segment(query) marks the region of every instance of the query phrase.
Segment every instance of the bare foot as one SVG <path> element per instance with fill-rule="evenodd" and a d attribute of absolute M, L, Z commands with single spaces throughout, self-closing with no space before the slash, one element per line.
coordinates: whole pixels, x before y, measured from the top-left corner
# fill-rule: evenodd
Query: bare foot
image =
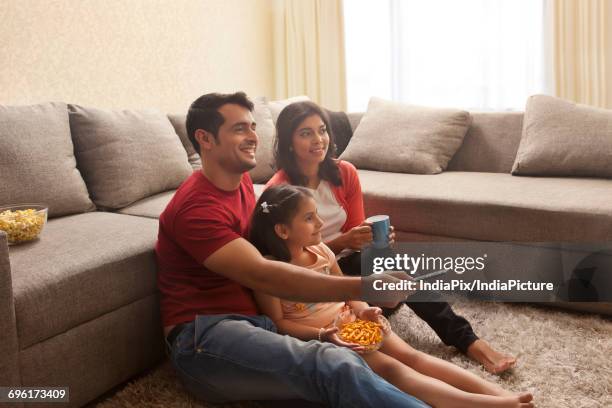
<path fill-rule="evenodd" d="M 534 408 L 533 397 L 531 393 L 522 393 L 513 397 L 497 397 L 495 401 L 488 401 L 482 405 L 482 408 Z M 480 404 L 473 405 L 480 407 Z"/>
<path fill-rule="evenodd" d="M 531 408 L 535 407 L 534 403 L 532 401 L 534 396 L 530 393 L 523 393 L 519 395 L 519 407 L 524 408 Z"/>
<path fill-rule="evenodd" d="M 478 339 L 468 347 L 467 354 L 469 357 L 481 363 L 488 372 L 495 374 L 500 374 L 514 366 L 516 362 L 516 358 L 508 355 L 503 354 L 495 350 L 486 342 L 484 340 Z"/>
<path fill-rule="evenodd" d="M 504 397 L 500 396 L 493 396 L 478 394 L 468 394 L 465 399 L 457 399 L 452 401 L 448 401 L 444 404 L 440 404 L 440 406 L 455 408 L 534 408 L 533 397 L 531 393 L 522 393 L 517 395 Z"/>

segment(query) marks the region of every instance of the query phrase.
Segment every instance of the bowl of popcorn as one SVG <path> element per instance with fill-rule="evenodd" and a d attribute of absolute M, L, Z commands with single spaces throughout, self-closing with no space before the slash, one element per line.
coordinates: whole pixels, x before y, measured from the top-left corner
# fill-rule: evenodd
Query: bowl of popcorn
<path fill-rule="evenodd" d="M 380 314 L 375 321 L 365 320 L 357 318 L 353 311 L 349 309 L 341 312 L 336 318 L 333 325 L 338 328 L 337 334 L 344 342 L 358 344 L 363 347 L 365 353 L 376 351 L 381 347 L 387 335 L 391 333 L 391 329 L 390 324 L 386 318 Z"/>
<path fill-rule="evenodd" d="M 9 245 L 18 244 L 34 240 L 39 236 L 47 220 L 48 206 L 41 204 L 20 204 L 0 207 L 0 229 L 6 233 Z"/>

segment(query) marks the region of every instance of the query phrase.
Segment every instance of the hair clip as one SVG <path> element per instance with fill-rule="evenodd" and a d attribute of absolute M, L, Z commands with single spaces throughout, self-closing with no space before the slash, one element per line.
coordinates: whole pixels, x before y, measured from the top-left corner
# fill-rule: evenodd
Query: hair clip
<path fill-rule="evenodd" d="M 268 202 L 263 202 L 262 204 L 261 202 L 262 212 L 265 213 L 270 213 L 269 206 L 267 203 Z"/>

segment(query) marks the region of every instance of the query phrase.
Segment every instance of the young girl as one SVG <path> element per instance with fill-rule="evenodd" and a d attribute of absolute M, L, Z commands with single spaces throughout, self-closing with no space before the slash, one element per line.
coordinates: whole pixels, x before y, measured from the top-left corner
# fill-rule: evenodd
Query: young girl
<path fill-rule="evenodd" d="M 413 349 L 392 331 L 387 337 L 379 351 L 361 354 L 364 359 L 376 373 L 402 390 L 435 407 L 464 408 L 492 407 L 501 408 L 533 408 L 532 395 L 528 393 L 518 395 L 504 390 L 495 384 L 486 381 L 452 364 Z M 317 213 L 315 202 L 309 189 L 288 185 L 281 185 L 266 189 L 258 201 L 251 221 L 250 240 L 264 255 L 310 269 L 315 273 L 342 275 L 333 253 L 321 240 L 321 229 L 323 224 Z M 344 309 L 345 303 L 300 303 L 283 300 L 257 292 L 255 297 L 261 311 L 274 321 L 280 333 L 287 334 L 306 341 L 313 340 L 332 342 L 338 346 L 351 348 L 358 353 L 363 347 L 342 341 L 337 333 L 338 329 L 332 326 L 333 320 Z M 365 320 L 376 320 L 381 312 L 380 308 L 371 307 L 365 302 L 353 301 L 347 303 L 358 318 Z"/>
<path fill-rule="evenodd" d="M 363 197 L 358 172 L 353 165 L 345 161 L 335 159 L 335 141 L 328 116 L 325 111 L 313 102 L 306 101 L 290 104 L 281 111 L 276 124 L 277 133 L 274 155 L 278 172 L 268 181 L 267 186 L 290 184 L 307 187 L 313 192 L 319 213 L 324 222 L 321 239 L 336 253 L 339 264 L 346 275 L 361 275 L 361 256 L 358 250 L 373 240 L 370 224 L 365 220 Z M 513 367 L 517 359 L 496 350 L 484 340 L 478 338 L 467 319 L 454 313 L 451 306 L 441 298 L 432 302 L 412 301 L 405 304 L 431 327 L 446 345 L 454 346 L 463 353 L 479 362 L 491 373 L 500 373 Z"/>

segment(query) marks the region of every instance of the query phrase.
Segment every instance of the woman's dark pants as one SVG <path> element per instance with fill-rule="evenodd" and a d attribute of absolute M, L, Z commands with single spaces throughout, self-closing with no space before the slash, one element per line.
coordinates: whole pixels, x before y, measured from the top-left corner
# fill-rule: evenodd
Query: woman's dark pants
<path fill-rule="evenodd" d="M 417 316 L 426 322 L 446 345 L 455 347 L 465 354 L 469 346 L 478 339 L 471 326 L 467 320 L 461 316 L 455 314 L 451 307 L 447 302 L 441 301 L 429 301 L 434 297 L 443 298 L 440 294 L 428 292 L 426 296 L 428 301 L 418 301 L 418 297 L 423 295 L 418 292 L 410 297 L 410 301 L 404 303 L 413 310 Z M 358 251 L 346 257 L 341 258 L 338 262 L 342 272 L 346 275 L 357 276 L 361 276 L 361 255 Z M 384 309 L 385 315 L 389 315 L 396 311 L 397 309 Z"/>

